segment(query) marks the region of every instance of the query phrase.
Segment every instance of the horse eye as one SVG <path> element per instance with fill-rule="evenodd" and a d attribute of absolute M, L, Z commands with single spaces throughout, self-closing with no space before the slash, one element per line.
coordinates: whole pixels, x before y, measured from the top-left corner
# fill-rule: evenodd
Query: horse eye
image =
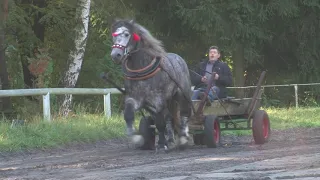
<path fill-rule="evenodd" d="M 129 33 L 125 33 L 125 37 L 129 37 Z"/>

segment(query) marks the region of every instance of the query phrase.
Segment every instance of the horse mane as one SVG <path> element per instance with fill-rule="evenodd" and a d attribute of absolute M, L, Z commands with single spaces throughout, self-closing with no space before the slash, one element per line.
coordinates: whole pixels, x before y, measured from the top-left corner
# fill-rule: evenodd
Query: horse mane
<path fill-rule="evenodd" d="M 134 23 L 133 25 L 134 29 L 141 39 L 141 41 L 143 45 L 141 48 L 142 49 L 147 53 L 153 56 L 155 56 L 164 57 L 166 54 L 162 41 L 161 41 L 157 39 L 153 36 L 151 34 L 146 28 L 141 25 L 137 23 Z"/>

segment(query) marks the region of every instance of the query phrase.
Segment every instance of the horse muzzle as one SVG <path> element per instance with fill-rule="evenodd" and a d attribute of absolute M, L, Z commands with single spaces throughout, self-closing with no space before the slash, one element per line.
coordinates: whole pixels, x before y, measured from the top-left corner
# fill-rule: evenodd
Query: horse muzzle
<path fill-rule="evenodd" d="M 125 47 L 120 45 L 113 45 L 112 48 L 113 48 L 111 52 L 111 57 L 113 61 L 119 64 L 121 61 L 124 55 L 125 49 Z"/>

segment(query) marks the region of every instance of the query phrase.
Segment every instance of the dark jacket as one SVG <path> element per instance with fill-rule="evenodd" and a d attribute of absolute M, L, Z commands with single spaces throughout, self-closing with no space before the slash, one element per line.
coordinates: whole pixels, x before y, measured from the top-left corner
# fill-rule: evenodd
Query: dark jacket
<path fill-rule="evenodd" d="M 219 76 L 219 79 L 214 81 L 214 85 L 215 85 L 220 88 L 220 92 L 218 95 L 219 98 L 222 98 L 227 97 L 227 91 L 226 87 L 231 86 L 232 86 L 232 74 L 230 69 L 228 65 L 225 63 L 219 60 L 218 60 L 213 64 L 212 71 L 212 72 L 216 72 Z M 195 74 L 194 72 L 190 72 L 191 80 L 192 84 L 197 88 L 202 87 L 206 87 L 206 83 L 205 85 L 201 80 L 202 76 L 206 75 L 205 74 L 206 67 L 208 60 L 206 60 L 202 62 L 198 64 L 198 65 L 194 71 L 200 75 Z"/>

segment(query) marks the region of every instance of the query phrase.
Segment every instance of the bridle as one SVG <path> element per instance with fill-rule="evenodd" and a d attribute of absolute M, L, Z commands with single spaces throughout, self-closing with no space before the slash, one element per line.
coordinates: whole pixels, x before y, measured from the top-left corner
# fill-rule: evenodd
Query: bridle
<path fill-rule="evenodd" d="M 129 44 L 128 42 L 126 46 L 125 46 L 118 44 L 114 44 L 113 43 L 112 48 L 116 48 L 120 49 L 124 51 L 124 57 L 122 58 L 127 58 L 129 54 L 131 54 L 138 51 L 140 49 L 136 48 L 132 51 L 128 51 L 128 44 Z M 136 46 L 137 47 L 139 43 L 141 38 L 140 37 L 138 34 L 134 33 L 132 33 L 132 35 L 133 39 L 136 43 L 137 41 Z M 112 36 L 115 37 L 121 34 L 123 34 L 123 32 L 121 33 L 112 33 Z"/>
<path fill-rule="evenodd" d="M 135 47 L 132 51 L 128 51 L 127 47 L 129 43 L 125 46 L 117 44 L 112 45 L 112 48 L 118 48 L 124 51 L 124 55 L 122 59 L 122 68 L 125 78 L 129 80 L 143 80 L 148 79 L 152 77 L 158 73 L 161 69 L 161 66 L 162 58 L 156 57 L 146 66 L 141 68 L 142 69 L 130 69 L 127 64 L 128 62 L 128 56 L 140 50 L 138 47 L 141 39 L 139 35 L 135 33 L 132 33 L 133 41 L 137 42 Z M 113 37 L 117 36 L 123 33 L 124 32 L 120 33 L 112 33 Z"/>

